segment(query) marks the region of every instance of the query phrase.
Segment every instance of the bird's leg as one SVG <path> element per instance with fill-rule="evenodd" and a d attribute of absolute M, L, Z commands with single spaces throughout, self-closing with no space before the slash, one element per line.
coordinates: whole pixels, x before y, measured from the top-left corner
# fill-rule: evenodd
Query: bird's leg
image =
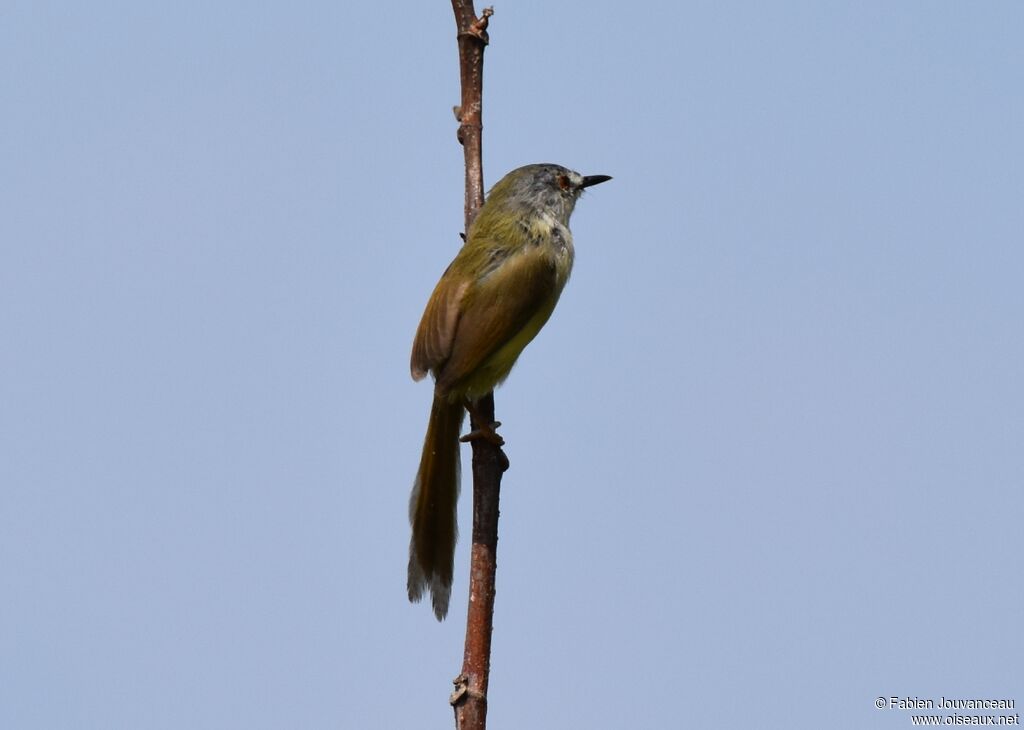
<path fill-rule="evenodd" d="M 470 414 L 473 428 L 470 432 L 460 438 L 460 442 L 467 443 L 479 439 L 484 439 L 499 447 L 504 445 L 504 440 L 495 430 L 502 425 L 497 421 L 486 423 L 484 419 L 480 417 L 475 407 L 475 403 L 468 398 L 464 400 L 464 406 Z"/>

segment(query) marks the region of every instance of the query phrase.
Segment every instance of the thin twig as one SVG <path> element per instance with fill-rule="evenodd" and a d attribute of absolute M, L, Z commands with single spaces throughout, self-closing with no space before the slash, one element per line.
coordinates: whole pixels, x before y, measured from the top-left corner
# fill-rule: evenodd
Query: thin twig
<path fill-rule="evenodd" d="M 457 730 L 485 730 L 494 603 L 500 486 L 502 472 L 508 468 L 508 461 L 500 448 L 485 439 L 475 439 L 473 443 L 473 519 L 469 600 L 463 667 L 450 700 L 454 708 Z M 464 148 L 465 166 L 465 227 L 466 232 L 484 201 L 482 162 L 482 93 L 483 53 L 488 42 L 487 25 L 494 10 L 487 8 L 477 17 L 471 0 L 451 0 L 456 20 L 460 63 L 461 103 L 454 111 L 459 122 L 458 139 Z M 483 423 L 473 420 L 473 429 L 479 428 L 494 421 L 493 392 L 475 403 L 474 410 Z"/>

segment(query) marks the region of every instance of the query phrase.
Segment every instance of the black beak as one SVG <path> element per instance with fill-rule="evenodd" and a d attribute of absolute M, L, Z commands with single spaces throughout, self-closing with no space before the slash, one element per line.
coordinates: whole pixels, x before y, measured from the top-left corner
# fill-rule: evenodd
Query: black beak
<path fill-rule="evenodd" d="M 579 188 L 584 188 L 599 184 L 608 181 L 612 179 L 612 177 L 607 175 L 591 175 L 587 176 L 584 176 Z"/>

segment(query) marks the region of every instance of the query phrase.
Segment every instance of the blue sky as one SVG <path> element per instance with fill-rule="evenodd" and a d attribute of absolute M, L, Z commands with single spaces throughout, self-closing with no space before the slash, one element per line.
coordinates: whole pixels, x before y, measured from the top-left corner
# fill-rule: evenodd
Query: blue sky
<path fill-rule="evenodd" d="M 1015 2 L 646 3 L 498 3 L 485 62 L 484 161 L 488 186 L 517 165 L 545 161 L 616 179 L 588 192 L 573 216 L 578 263 L 557 311 L 495 398 L 512 467 L 504 478 L 490 727 L 908 727 L 909 711 L 874 709 L 876 696 L 1013 698 L 1021 704 L 1024 409 L 1022 318 L 1024 8 Z M 452 727 L 446 698 L 461 664 L 468 549 L 459 542 L 451 617 L 443 624 L 406 600 L 407 500 L 429 409 L 430 387 L 408 378 L 409 348 L 425 299 L 460 243 L 463 163 L 450 108 L 458 101 L 457 57 L 450 4 L 179 4 L 9 2 L 0 22 L 0 336 L 0 726 L 7 728 L 279 728 Z M 468 536 L 468 498 L 459 515 Z"/>

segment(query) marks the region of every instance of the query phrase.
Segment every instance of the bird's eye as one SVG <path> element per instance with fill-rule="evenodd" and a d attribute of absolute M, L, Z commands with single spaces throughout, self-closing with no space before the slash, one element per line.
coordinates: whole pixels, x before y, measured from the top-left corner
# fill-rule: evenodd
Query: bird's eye
<path fill-rule="evenodd" d="M 568 192 L 572 186 L 571 182 L 567 176 L 562 174 L 556 175 L 556 181 L 561 190 Z"/>

